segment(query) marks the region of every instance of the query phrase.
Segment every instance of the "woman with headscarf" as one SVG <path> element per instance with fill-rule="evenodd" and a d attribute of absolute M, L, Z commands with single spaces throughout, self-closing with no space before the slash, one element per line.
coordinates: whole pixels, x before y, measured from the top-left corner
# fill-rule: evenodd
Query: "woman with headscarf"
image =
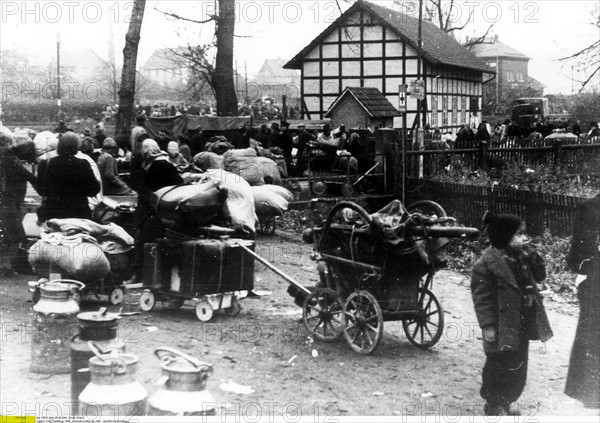
<path fill-rule="evenodd" d="M 132 182 L 134 178 L 134 171 L 137 175 L 133 187 L 138 193 L 138 203 L 135 218 L 136 223 L 135 252 L 135 257 L 133 265 L 134 275 L 127 283 L 135 283 L 141 280 L 143 275 L 144 244 L 153 241 L 164 234 L 164 227 L 160 219 L 153 214 L 153 208 L 151 202 L 151 193 L 162 188 L 180 184 L 184 182 L 174 165 L 168 159 L 167 153 L 161 150 L 157 142 L 151 139 L 146 139 L 141 142 L 136 142 L 134 154 L 132 161 Z"/>
<path fill-rule="evenodd" d="M 12 137 L 0 131 L 0 275 L 13 273 L 14 261 L 18 253 L 19 243 L 24 242 L 26 238 L 22 223 L 23 216 L 21 211 L 21 207 L 27 190 L 27 181 L 36 187 L 36 177 L 24 167 L 20 160 L 34 161 L 35 155 L 35 145 L 33 141 L 19 144 L 14 147 Z"/>
<path fill-rule="evenodd" d="M 43 221 L 53 218 L 76 218 L 91 219 L 91 210 L 88 203 L 88 197 L 93 197 L 100 192 L 101 186 L 90 165 L 87 161 L 76 157 L 80 141 L 78 135 L 72 132 L 66 132 L 60 136 L 57 148 L 57 156 L 47 161 L 40 162 L 37 178 L 38 191 L 42 197 L 42 203 L 38 211 L 38 220 Z"/>

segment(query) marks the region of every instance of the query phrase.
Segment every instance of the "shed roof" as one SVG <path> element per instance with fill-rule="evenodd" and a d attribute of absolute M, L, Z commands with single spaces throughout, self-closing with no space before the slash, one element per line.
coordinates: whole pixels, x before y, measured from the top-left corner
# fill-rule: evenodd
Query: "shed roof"
<path fill-rule="evenodd" d="M 372 118 L 381 118 L 398 116 L 401 114 L 377 88 L 367 87 L 347 87 L 332 104 L 324 117 L 330 117 L 331 113 L 339 102 L 346 96 L 350 95 L 359 103 Z"/>
<path fill-rule="evenodd" d="M 418 19 L 382 6 L 361 0 L 359 0 L 286 64 L 284 68 L 300 69 L 305 56 L 334 30 L 348 17 L 359 9 L 372 14 L 401 38 L 411 45 L 416 49 L 418 45 Z M 426 21 L 422 21 L 422 49 L 423 57 L 434 65 L 447 65 L 470 69 L 488 73 L 496 73 L 485 62 L 477 57 L 453 38 L 433 23 Z"/>

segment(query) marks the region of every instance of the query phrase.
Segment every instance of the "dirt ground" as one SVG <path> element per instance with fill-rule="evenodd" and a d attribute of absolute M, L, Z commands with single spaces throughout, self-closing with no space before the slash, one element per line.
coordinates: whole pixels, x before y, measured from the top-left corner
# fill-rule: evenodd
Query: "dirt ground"
<path fill-rule="evenodd" d="M 154 383 L 160 378 L 160 363 L 154 355 L 154 349 L 160 346 L 170 346 L 214 365 L 214 374 L 209 378 L 207 388 L 219 402 L 221 416 L 241 416 L 252 420 L 258 416 L 290 421 L 300 416 L 316 421 L 346 416 L 429 416 L 481 415 L 483 402 L 479 396 L 480 374 L 484 360 L 480 333 L 473 310 L 467 277 L 453 272 L 441 271 L 436 274 L 433 289 L 444 309 L 446 322 L 443 336 L 437 345 L 427 351 L 417 349 L 405 339 L 400 322 L 386 322 L 382 342 L 371 355 L 361 355 L 353 352 L 343 339 L 330 343 L 311 339 L 301 320 L 301 311 L 286 292 L 287 283 L 258 262 L 255 268 L 255 286 L 264 296 L 242 300 L 242 311 L 236 318 L 217 313 L 208 324 L 197 320 L 192 302 L 187 302 L 181 310 L 164 310 L 159 302 L 153 311 L 121 318 L 118 334 L 129 352 L 140 356 L 137 378 L 152 395 L 159 387 Z M 1 415 L 35 414 L 39 416 L 69 416 L 70 375 L 43 375 L 30 372 L 32 304 L 26 283 L 33 277 L 20 275 L 4 279 L 0 285 L 1 299 Z M 577 321 L 577 308 L 564 304 L 546 303 L 555 336 L 547 344 L 532 343 L 527 387 L 517 405 L 524 416 L 598 416 L 598 410 L 590 410 L 563 394 L 570 350 Z M 310 260 L 311 246 L 302 243 L 298 235 L 280 232 L 273 238 L 261 237 L 257 243 L 257 252 L 286 273 L 305 285 L 314 285 L 318 278 L 315 262 Z M 138 311 L 139 289 L 126 292 L 123 311 Z M 105 297 L 84 301 L 81 310 L 93 310 L 109 305 Z M 222 389 L 230 382 L 252 388 L 244 394 Z M 118 311 L 119 307 L 111 306 L 110 311 Z"/>

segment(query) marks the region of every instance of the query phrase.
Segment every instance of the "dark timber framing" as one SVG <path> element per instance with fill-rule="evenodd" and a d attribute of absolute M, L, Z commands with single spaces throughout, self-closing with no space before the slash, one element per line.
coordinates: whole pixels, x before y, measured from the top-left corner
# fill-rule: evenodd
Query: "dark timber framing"
<path fill-rule="evenodd" d="M 402 28 L 395 28 L 358 2 L 332 25 L 321 34 L 316 45 L 308 46 L 285 67 L 301 68 L 301 95 L 307 108 L 303 113 L 303 117 L 323 119 L 330 105 L 347 87 L 376 87 L 392 104 L 397 105 L 398 84 L 408 84 L 417 79 L 417 54 L 415 46 L 402 33 Z M 455 131 L 464 123 L 478 123 L 467 108 L 474 96 L 481 106 L 483 70 L 474 66 L 470 68 L 431 62 L 424 54 L 422 66 L 426 97 L 423 102 L 426 121 L 445 130 Z M 409 96 L 407 104 L 406 125 L 413 126 L 417 111 L 417 102 Z M 393 124 L 397 127 L 404 126 L 399 117 Z"/>

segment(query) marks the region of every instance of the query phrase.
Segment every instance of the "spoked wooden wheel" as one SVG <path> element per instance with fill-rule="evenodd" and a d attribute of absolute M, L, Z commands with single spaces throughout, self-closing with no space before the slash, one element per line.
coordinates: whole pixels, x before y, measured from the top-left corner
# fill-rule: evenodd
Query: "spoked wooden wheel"
<path fill-rule="evenodd" d="M 303 306 L 303 320 L 308 331 L 318 339 L 325 341 L 332 341 L 339 338 L 343 332 L 344 325 L 342 301 L 340 296 L 334 290 L 327 288 L 317 288 L 308 295 L 305 300 Z"/>
<path fill-rule="evenodd" d="M 402 321 L 404 331 L 408 339 L 412 344 L 421 349 L 428 349 L 437 343 L 442 335 L 444 324 L 444 315 L 443 310 L 439 302 L 433 293 L 426 289 L 420 288 L 419 293 L 419 301 L 418 303 L 419 311 L 417 315 Z"/>
<path fill-rule="evenodd" d="M 266 235 L 270 236 L 274 234 L 276 229 L 276 221 L 275 217 L 270 217 L 263 220 L 265 221 L 260 222 L 260 228 L 262 233 Z"/>
<path fill-rule="evenodd" d="M 362 354 L 369 354 L 378 346 L 383 334 L 383 316 L 381 308 L 374 296 L 367 291 L 361 290 L 356 290 L 347 299 L 344 304 L 344 312 L 346 323 L 344 330 L 344 335 L 348 343 L 353 350 Z"/>
<path fill-rule="evenodd" d="M 448 216 L 445 211 L 441 205 L 435 202 L 428 200 L 422 200 L 416 202 L 412 204 L 407 207 L 407 211 L 410 213 L 418 213 L 422 214 L 431 218 L 443 218 Z"/>

